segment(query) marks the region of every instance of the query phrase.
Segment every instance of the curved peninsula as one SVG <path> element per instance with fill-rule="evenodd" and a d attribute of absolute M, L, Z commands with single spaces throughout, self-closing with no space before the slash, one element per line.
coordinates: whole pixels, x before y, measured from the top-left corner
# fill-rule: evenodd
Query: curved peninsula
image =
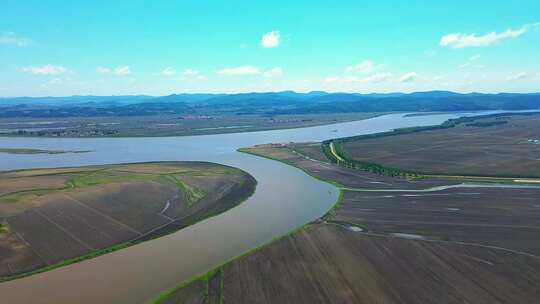
<path fill-rule="evenodd" d="M 219 214 L 236 206 L 251 195 L 255 191 L 256 181 L 251 175 L 237 168 L 206 162 L 153 162 L 128 164 L 11 171 L 0 174 L 0 280 L 8 280 L 51 269 L 93 257 L 176 231 L 209 217 Z"/>

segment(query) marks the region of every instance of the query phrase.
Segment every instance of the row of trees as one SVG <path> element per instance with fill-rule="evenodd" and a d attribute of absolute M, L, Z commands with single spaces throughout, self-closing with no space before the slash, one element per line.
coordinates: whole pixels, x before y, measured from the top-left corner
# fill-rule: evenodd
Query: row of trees
<path fill-rule="evenodd" d="M 472 122 L 479 117 L 461 117 L 463 118 L 450 119 L 439 125 L 402 128 L 390 131 L 342 138 L 324 141 L 322 147 L 323 151 L 329 160 L 343 167 L 367 171 L 376 174 L 388 176 L 408 178 L 417 178 L 422 175 L 418 172 L 408 171 L 397 168 L 389 167 L 374 163 L 364 161 L 356 160 L 344 150 L 342 144 L 346 142 L 362 140 L 413 133 L 434 130 L 452 128 L 462 123 L 468 122 Z M 335 156 L 330 147 L 331 143 L 333 143 L 335 153 L 337 153 L 341 159 L 339 159 Z M 490 115 L 482 116 L 482 118 L 491 117 L 496 117 L 503 114 L 494 114 Z"/>
<path fill-rule="evenodd" d="M 396 177 L 409 178 L 416 178 L 420 176 L 418 173 L 390 167 L 384 166 L 379 164 L 356 160 L 351 157 L 344 151 L 342 147 L 342 143 L 337 140 L 324 141 L 322 147 L 324 153 L 328 159 L 340 166 L 353 169 L 361 170 L 381 175 Z M 330 144 L 333 143 L 335 153 L 338 154 L 341 159 L 337 158 L 331 150 Z"/>
<path fill-rule="evenodd" d="M 389 167 L 374 163 L 364 161 L 356 160 L 343 149 L 343 143 L 354 141 L 406 134 L 435 130 L 452 128 L 464 123 L 468 126 L 489 126 L 507 123 L 503 120 L 492 122 L 476 122 L 477 120 L 490 118 L 499 119 L 504 116 L 508 116 L 507 112 L 473 117 L 463 117 L 455 119 L 450 119 L 439 125 L 415 127 L 403 128 L 385 132 L 348 137 L 329 140 L 323 142 L 322 147 L 324 153 L 329 160 L 343 167 L 367 171 L 381 175 L 408 178 L 417 178 L 422 177 L 423 173 L 404 170 L 397 168 Z M 536 114 L 533 112 L 526 112 L 522 113 L 513 113 L 512 115 L 526 116 Z M 335 153 L 339 155 L 340 159 L 335 156 L 331 148 L 331 143 L 333 144 Z"/>

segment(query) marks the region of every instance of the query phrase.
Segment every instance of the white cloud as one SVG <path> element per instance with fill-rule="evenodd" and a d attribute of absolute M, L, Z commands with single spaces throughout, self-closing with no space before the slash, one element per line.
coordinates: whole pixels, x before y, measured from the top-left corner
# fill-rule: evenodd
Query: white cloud
<path fill-rule="evenodd" d="M 176 71 L 171 67 L 167 67 L 161 71 L 160 74 L 164 76 L 172 76 L 176 74 Z"/>
<path fill-rule="evenodd" d="M 202 75 L 201 75 L 199 71 L 191 69 L 192 68 L 186 68 L 182 73 L 182 77 L 180 77 L 180 80 L 191 80 L 195 79 L 196 80 L 200 80 L 206 78 Z"/>
<path fill-rule="evenodd" d="M 257 75 L 261 74 L 260 70 L 256 67 L 248 65 L 249 66 L 242 66 L 230 68 L 226 68 L 219 71 L 217 73 L 222 75 L 231 76 L 253 75 Z"/>
<path fill-rule="evenodd" d="M 331 83 L 338 82 L 340 79 L 340 77 L 334 76 L 329 76 L 324 79 L 324 82 Z"/>
<path fill-rule="evenodd" d="M 31 43 L 31 41 L 29 38 L 21 37 L 17 36 L 14 32 L 0 32 L 0 44 L 11 45 L 15 45 L 21 47 L 27 46 L 27 45 Z"/>
<path fill-rule="evenodd" d="M 280 42 L 280 32 L 275 30 L 270 32 L 263 35 L 261 39 L 261 46 L 265 48 L 274 48 L 279 46 Z"/>
<path fill-rule="evenodd" d="M 22 68 L 22 71 L 28 73 L 36 75 L 59 75 L 64 73 L 68 70 L 65 67 L 61 66 L 57 66 L 49 64 L 39 67 L 29 66 L 31 67 L 26 67 Z"/>
<path fill-rule="evenodd" d="M 352 76 L 347 76 L 342 78 L 343 82 L 348 83 L 359 82 L 363 82 L 363 79 L 360 79 L 356 77 Z"/>
<path fill-rule="evenodd" d="M 280 77 L 283 75 L 283 71 L 281 67 L 275 67 L 271 69 L 264 72 L 263 75 L 266 77 L 271 78 L 276 77 Z"/>
<path fill-rule="evenodd" d="M 481 56 L 478 54 L 474 55 L 469 58 L 469 61 L 474 61 L 478 60 Z"/>
<path fill-rule="evenodd" d="M 516 74 L 508 76 L 507 79 L 507 80 L 511 81 L 520 80 L 528 77 L 528 73 L 526 72 L 521 72 Z"/>
<path fill-rule="evenodd" d="M 393 76 L 392 73 L 378 73 L 371 76 L 361 79 L 361 82 L 372 83 L 380 83 L 386 81 L 392 77 Z"/>
<path fill-rule="evenodd" d="M 414 72 L 408 72 L 401 76 L 398 81 L 401 83 L 413 82 L 417 76 L 418 75 Z"/>
<path fill-rule="evenodd" d="M 95 69 L 97 70 L 96 71 L 101 74 L 107 74 L 111 72 L 112 71 L 108 68 L 104 67 L 99 67 Z"/>
<path fill-rule="evenodd" d="M 384 66 L 383 64 L 376 64 L 371 60 L 366 60 L 356 65 L 355 65 L 347 67 L 346 71 L 350 72 L 363 73 L 369 73 Z"/>
<path fill-rule="evenodd" d="M 478 36 L 474 33 L 470 34 L 464 33 L 453 33 L 442 36 L 440 40 L 440 46 L 444 47 L 457 48 L 480 47 L 486 47 L 497 43 L 505 39 L 514 38 L 518 37 L 527 32 L 530 27 L 535 25 L 526 25 L 516 30 L 509 29 L 501 33 L 493 32 L 483 35 Z"/>
<path fill-rule="evenodd" d="M 115 75 L 120 76 L 126 76 L 132 73 L 129 66 L 125 65 L 124 66 L 120 66 L 115 68 L 113 72 Z"/>
<path fill-rule="evenodd" d="M 188 68 L 189 69 L 185 69 L 182 74 L 185 76 L 192 76 L 199 75 L 199 71 Z"/>
<path fill-rule="evenodd" d="M 111 68 L 103 67 L 99 67 L 95 70 L 99 73 L 102 74 L 113 74 L 117 76 L 121 76 L 122 77 L 131 74 L 131 71 L 129 66 L 125 65 L 121 66 L 119 66 L 113 69 Z"/>
<path fill-rule="evenodd" d="M 241 66 L 223 69 L 216 72 L 218 74 L 229 76 L 237 76 L 254 75 L 258 75 L 263 76 L 268 78 L 281 77 L 283 74 L 283 69 L 280 67 L 275 67 L 265 71 L 262 70 L 258 67 L 248 65 L 246 66 Z"/>

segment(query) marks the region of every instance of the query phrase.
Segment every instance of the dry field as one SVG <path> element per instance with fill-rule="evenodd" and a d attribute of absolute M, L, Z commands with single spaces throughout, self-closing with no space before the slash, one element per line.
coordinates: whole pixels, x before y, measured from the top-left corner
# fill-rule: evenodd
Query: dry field
<path fill-rule="evenodd" d="M 441 191 L 420 193 L 400 192 L 345 192 L 343 201 L 333 220 L 357 224 L 374 233 L 405 233 L 429 239 L 471 243 L 489 246 L 495 246 L 540 256 L 540 189 L 465 188 L 455 188 Z"/>
<path fill-rule="evenodd" d="M 540 259 L 495 249 L 449 243 L 411 240 L 393 237 L 372 235 L 351 231 L 339 225 L 317 223 L 309 225 L 300 231 L 277 241 L 254 253 L 225 265 L 221 270 L 221 282 L 212 284 L 212 279 L 198 280 L 175 292 L 161 303 L 217 303 L 211 295 L 222 294 L 222 303 L 367 303 L 391 304 L 396 303 L 534 303 L 540 296 Z"/>
<path fill-rule="evenodd" d="M 425 179 L 416 181 L 376 175 L 362 171 L 343 168 L 326 162 L 318 144 L 291 144 L 253 147 L 243 151 L 278 160 L 296 166 L 314 176 L 342 185 L 343 197 L 340 206 L 321 219 L 253 253 L 235 260 L 217 269 L 221 283 L 210 284 L 216 275 L 208 275 L 174 291 L 157 303 L 187 303 L 180 300 L 190 296 L 198 301 L 188 303 L 209 303 L 210 295 L 220 294 L 223 303 L 371 303 L 389 304 L 398 303 L 509 303 L 536 303 L 540 297 L 540 250 L 538 243 L 540 232 L 540 189 L 458 188 L 429 192 L 414 192 L 418 190 L 442 184 L 446 181 Z"/>
<path fill-rule="evenodd" d="M 342 227 L 325 224 L 314 224 L 255 253 L 225 266 L 223 296 L 225 303 L 509 303 L 534 303 L 540 296 L 540 259 L 488 249 L 445 243 L 426 242 L 371 235 L 350 231 Z"/>
<path fill-rule="evenodd" d="M 256 182 L 250 175 L 238 169 L 210 163 L 194 162 L 163 162 L 155 163 L 97 166 L 78 168 L 46 169 L 5 172 L 0 174 L 0 278 L 9 278 L 89 254 L 97 254 L 114 246 L 130 244 L 172 232 L 233 207 L 252 194 Z"/>
<path fill-rule="evenodd" d="M 524 177 L 540 177 L 540 145 L 533 140 L 540 140 L 540 114 L 524 116 L 513 116 L 477 119 L 474 123 L 463 123 L 453 128 L 358 140 L 343 143 L 343 150 L 354 159 L 417 172 L 433 174 L 468 175 Z M 490 123 L 503 121 L 507 123 L 490 125 Z"/>

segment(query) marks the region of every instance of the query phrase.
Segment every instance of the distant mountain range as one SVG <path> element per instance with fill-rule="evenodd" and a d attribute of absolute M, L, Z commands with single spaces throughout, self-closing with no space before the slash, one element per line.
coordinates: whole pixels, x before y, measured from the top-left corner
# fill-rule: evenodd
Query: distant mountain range
<path fill-rule="evenodd" d="M 484 94 L 480 93 L 463 94 L 449 91 L 435 91 L 408 93 L 374 93 L 370 94 L 348 93 L 329 93 L 321 91 L 315 91 L 307 93 L 299 93 L 292 91 L 277 92 L 228 94 L 175 94 L 164 96 L 135 95 L 131 96 L 79 96 L 57 97 L 24 97 L 0 98 L 0 117 L 39 117 L 90 116 L 117 116 L 173 114 L 192 113 L 214 113 L 225 112 L 235 114 L 262 114 L 266 115 L 353 112 L 423 111 L 457 111 L 480 110 L 517 110 L 540 109 L 540 93 L 519 94 L 515 93 Z"/>

